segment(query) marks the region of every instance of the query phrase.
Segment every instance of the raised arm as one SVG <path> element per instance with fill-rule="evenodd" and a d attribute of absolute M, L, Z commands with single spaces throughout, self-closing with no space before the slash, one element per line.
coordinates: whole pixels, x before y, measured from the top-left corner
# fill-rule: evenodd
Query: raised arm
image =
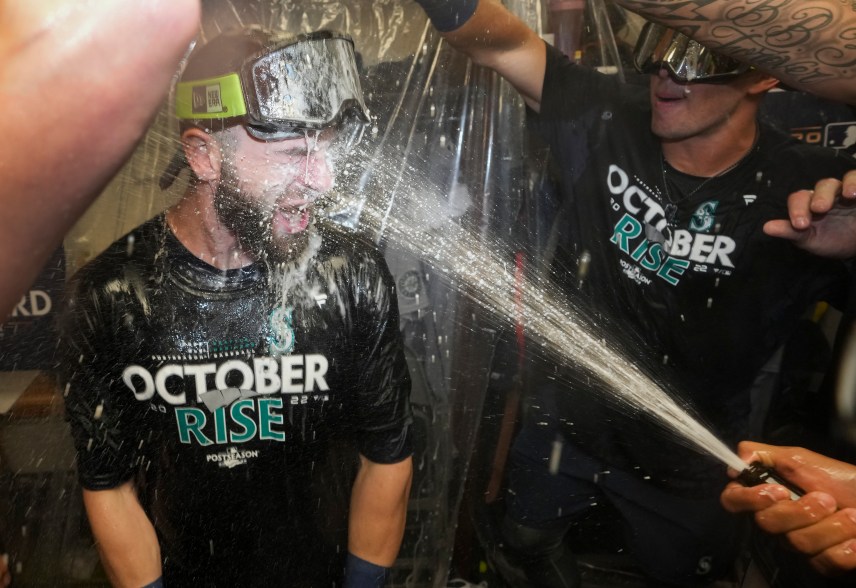
<path fill-rule="evenodd" d="M 0 321 L 4 320 L 73 224 L 131 154 L 166 95 L 172 77 L 198 26 L 200 0 L 153 0 L 131 3 L 121 0 L 79 2 L 72 0 L 10 0 L 0 3 L 0 110 L 2 114 L 0 150 L 0 205 Z"/>
<path fill-rule="evenodd" d="M 104 567 L 113 586 L 120 588 L 137 588 L 148 586 L 161 577 L 161 566 L 160 549 L 155 531 L 138 500 L 133 484 L 128 482 L 113 489 L 96 491 L 84 490 L 83 494 L 84 502 L 89 520 Z"/>
<path fill-rule="evenodd" d="M 461 7 L 475 2 L 475 0 L 415 0 L 425 8 L 435 25 L 439 22 L 438 14 L 442 15 L 443 7 L 453 11 L 463 10 L 465 14 L 472 14 L 462 23 L 455 22 L 456 28 L 449 30 L 444 25 L 437 25 L 444 38 L 454 47 L 469 57 L 474 63 L 493 69 L 513 85 L 532 109 L 539 111 L 546 64 L 546 52 L 543 41 L 524 23 L 510 12 L 497 0 L 478 0 L 474 13 Z"/>
<path fill-rule="evenodd" d="M 760 2 L 756 0 L 614 0 L 619 4 L 645 17 L 681 31 L 705 45 L 749 63 L 795 88 L 835 100 L 856 104 L 856 7 L 852 0 L 778 0 L 774 2 Z"/>

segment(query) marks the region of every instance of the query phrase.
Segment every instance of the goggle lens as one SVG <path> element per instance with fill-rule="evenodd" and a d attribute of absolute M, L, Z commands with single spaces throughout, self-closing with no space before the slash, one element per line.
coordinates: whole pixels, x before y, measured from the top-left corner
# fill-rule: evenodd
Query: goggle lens
<path fill-rule="evenodd" d="M 667 69 L 673 77 L 683 82 L 725 81 L 749 70 L 749 66 L 715 52 L 674 30 L 655 23 L 647 23 L 643 28 L 634 51 L 634 65 L 640 73 L 654 74 L 662 68 Z"/>
<path fill-rule="evenodd" d="M 369 120 L 360 85 L 353 43 L 347 36 L 327 31 L 321 31 L 285 40 L 279 46 L 259 57 L 251 58 L 236 72 L 209 79 L 182 82 L 177 86 L 176 113 L 179 118 L 187 120 L 240 119 L 251 135 L 261 140 L 274 141 L 299 137 L 307 129 L 341 128 L 348 124 L 361 126 L 367 124 Z"/>
<path fill-rule="evenodd" d="M 305 128 L 322 128 L 336 123 L 352 110 L 367 123 L 352 42 L 344 38 L 333 37 L 304 40 L 281 48 L 258 59 L 250 65 L 245 80 L 254 92 L 249 101 L 248 108 L 250 115 L 264 125 L 287 125 Z"/>

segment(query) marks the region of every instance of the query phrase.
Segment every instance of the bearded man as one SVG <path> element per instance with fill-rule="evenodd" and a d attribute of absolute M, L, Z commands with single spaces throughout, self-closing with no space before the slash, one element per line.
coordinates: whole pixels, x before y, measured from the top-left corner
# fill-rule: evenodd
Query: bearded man
<path fill-rule="evenodd" d="M 75 441 L 87 513 L 111 582 L 123 586 L 302 586 L 380 586 L 401 545 L 411 474 L 409 379 L 400 338 L 394 284 L 382 257 L 372 245 L 315 217 L 314 204 L 333 185 L 335 156 L 345 152 L 368 120 L 359 83 L 352 40 L 330 31 L 291 37 L 255 28 L 225 32 L 193 51 L 176 89 L 176 112 L 181 123 L 183 151 L 165 175 L 168 184 L 186 163 L 193 176 L 179 203 L 119 240 L 74 276 L 64 326 L 66 408 Z"/>

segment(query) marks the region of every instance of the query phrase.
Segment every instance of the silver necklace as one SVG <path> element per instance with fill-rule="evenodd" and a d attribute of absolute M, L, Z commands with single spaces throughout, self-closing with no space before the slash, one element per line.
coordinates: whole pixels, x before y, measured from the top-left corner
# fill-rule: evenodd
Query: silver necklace
<path fill-rule="evenodd" d="M 664 207 L 665 216 L 667 221 L 670 225 L 674 225 L 676 220 L 678 209 L 678 205 L 684 201 L 689 199 L 705 187 L 710 182 L 727 174 L 739 166 L 754 153 L 758 145 L 760 130 L 756 127 L 755 137 L 752 145 L 748 151 L 738 160 L 726 168 L 705 179 L 688 193 L 674 200 L 668 186 L 666 168 L 668 164 L 661 147 L 661 177 L 665 196 L 668 201 Z"/>

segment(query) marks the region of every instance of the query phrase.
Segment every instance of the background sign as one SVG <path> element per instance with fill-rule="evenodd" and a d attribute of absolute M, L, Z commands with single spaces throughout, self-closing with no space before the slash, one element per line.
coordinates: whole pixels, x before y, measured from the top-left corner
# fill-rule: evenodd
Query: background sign
<path fill-rule="evenodd" d="M 35 370 L 47 370 L 53 368 L 57 343 L 56 322 L 65 281 L 65 252 L 60 248 L 52 256 L 35 282 L 21 299 L 9 318 L 0 327 L 0 371 Z"/>

